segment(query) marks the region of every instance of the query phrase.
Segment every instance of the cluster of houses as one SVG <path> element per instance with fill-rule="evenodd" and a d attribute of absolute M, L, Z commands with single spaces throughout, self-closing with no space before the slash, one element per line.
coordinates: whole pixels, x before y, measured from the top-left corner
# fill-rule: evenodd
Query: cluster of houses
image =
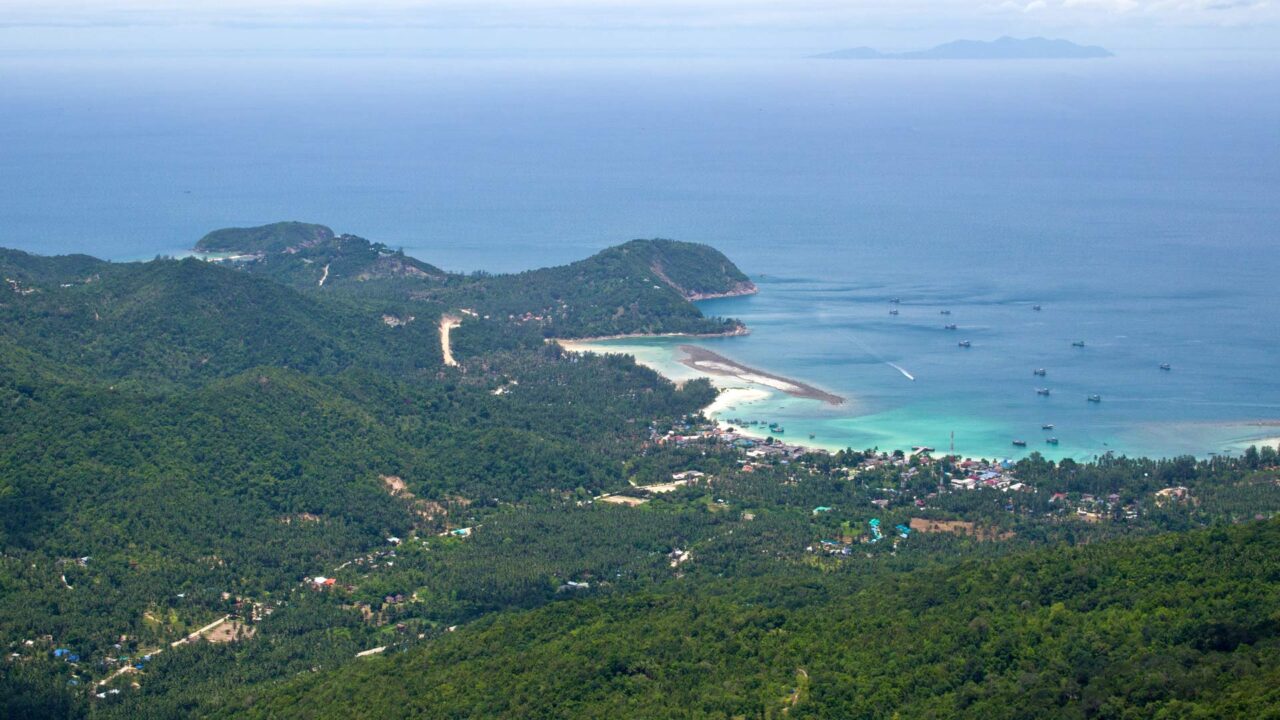
<path fill-rule="evenodd" d="M 1166 504 L 1187 502 L 1196 503 L 1196 499 L 1190 495 L 1189 489 L 1183 486 L 1176 486 L 1163 489 L 1155 493 L 1155 503 L 1162 506 Z"/>
<path fill-rule="evenodd" d="M 970 491 L 980 489 L 994 489 L 1004 491 L 1031 491 L 1030 487 L 1018 481 L 1012 471 L 1012 462 L 1008 460 L 994 461 L 964 460 L 956 466 L 959 472 L 949 475 L 949 484 L 952 489 Z"/>
<path fill-rule="evenodd" d="M 1086 522 L 1096 523 L 1115 517 L 1116 510 L 1120 509 L 1125 520 L 1135 520 L 1139 514 L 1139 508 L 1136 503 L 1122 504 L 1122 499 L 1119 494 L 1113 493 L 1106 496 L 1097 496 L 1088 493 L 1080 494 L 1074 503 L 1068 493 L 1056 492 L 1050 498 L 1050 504 L 1066 506 L 1076 505 L 1074 516 Z"/>
<path fill-rule="evenodd" d="M 772 458 L 795 459 L 813 450 L 804 446 L 789 444 L 771 437 L 764 441 L 710 423 L 696 424 L 686 422 L 677 427 L 669 430 L 665 433 L 660 433 L 655 429 L 651 430 L 651 441 L 658 445 L 673 445 L 680 448 L 693 443 L 719 442 L 744 451 L 750 458 Z"/>
<path fill-rule="evenodd" d="M 257 622 L 272 614 L 275 610 L 274 606 L 267 602 L 256 601 L 240 596 L 233 596 L 228 592 L 222 592 L 221 597 L 222 601 L 231 602 L 236 615 L 243 617 L 247 616 L 252 622 Z"/>
<path fill-rule="evenodd" d="M 520 315 L 511 314 L 507 317 L 511 321 L 523 324 L 531 322 L 543 323 L 544 322 L 551 322 L 552 319 L 550 315 L 537 314 L 530 312 L 526 312 Z"/>
<path fill-rule="evenodd" d="M 25 287 L 17 280 L 5 277 L 5 281 L 13 292 L 21 296 L 26 296 L 37 292 L 36 288 Z"/>
<path fill-rule="evenodd" d="M 816 545 L 808 546 L 805 551 L 835 555 L 848 556 L 852 554 L 852 546 L 846 543 L 828 539 L 823 539 Z"/>
<path fill-rule="evenodd" d="M 92 694 L 99 699 L 121 694 L 119 689 L 104 689 L 105 684 L 118 676 L 143 671 L 157 650 L 134 656 L 129 655 L 126 646 L 130 636 L 120 634 L 119 641 L 112 645 L 113 655 L 95 661 L 72 648 L 58 647 L 52 635 L 46 634 L 36 639 L 28 639 L 13 643 L 17 649 L 4 657 L 9 662 L 22 662 L 36 657 L 49 655 L 74 667 L 67 681 L 68 687 L 85 685 L 100 690 Z M 91 667 L 104 668 L 110 673 L 106 678 L 96 683 L 81 674 Z M 141 687 L 135 681 L 131 687 Z"/>

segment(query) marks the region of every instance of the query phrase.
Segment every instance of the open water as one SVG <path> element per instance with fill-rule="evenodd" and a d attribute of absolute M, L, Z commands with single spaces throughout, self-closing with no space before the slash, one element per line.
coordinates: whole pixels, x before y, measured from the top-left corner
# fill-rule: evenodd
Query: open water
<path fill-rule="evenodd" d="M 292 219 L 315 221 L 391 244 L 448 269 L 509 271 L 570 261 L 633 237 L 668 237 L 714 244 L 761 286 L 757 296 L 704 302 L 705 311 L 744 318 L 754 333 L 703 344 L 746 364 L 802 380 L 850 398 L 839 409 L 778 394 L 723 414 L 784 423 L 789 437 L 834 447 L 948 447 L 973 455 L 1198 454 L 1229 451 L 1255 439 L 1280 435 L 1280 284 L 1280 62 L 1271 57 L 1125 55 L 1110 60 L 1017 62 L 848 62 L 793 59 L 460 59 L 401 57 L 0 56 L 0 245 L 47 253 L 83 252 L 120 260 L 180 252 L 211 228 Z M 654 364 L 673 368 L 674 341 L 646 341 L 636 350 Z"/>

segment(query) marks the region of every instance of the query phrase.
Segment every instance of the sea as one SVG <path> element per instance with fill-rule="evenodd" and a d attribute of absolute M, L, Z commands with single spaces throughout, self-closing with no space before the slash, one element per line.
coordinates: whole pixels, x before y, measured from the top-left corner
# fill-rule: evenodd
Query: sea
<path fill-rule="evenodd" d="M 757 282 L 758 295 L 700 302 L 704 312 L 743 319 L 750 335 L 695 342 L 746 365 L 805 382 L 847 398 L 837 407 L 759 387 L 714 410 L 719 419 L 780 423 L 786 439 L 831 448 L 939 448 L 982 457 L 1228 454 L 1280 434 L 1280 61 L 1274 54 L 1115 50 L 1117 58 L 1079 61 L 833 61 L 788 57 L 455 57 L 324 54 L 0 54 L 0 245 L 46 254 L 85 253 L 120 261 L 182 254 L 209 229 L 290 219 L 317 222 L 379 241 L 451 270 L 513 271 L 571 261 L 635 237 L 663 237 L 711 244 L 724 252 Z M 618 341 L 607 346 L 682 378 L 677 338 Z"/>

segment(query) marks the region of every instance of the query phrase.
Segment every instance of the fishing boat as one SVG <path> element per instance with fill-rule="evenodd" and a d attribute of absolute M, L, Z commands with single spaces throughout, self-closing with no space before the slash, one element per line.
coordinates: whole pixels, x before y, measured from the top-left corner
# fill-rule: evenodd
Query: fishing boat
<path fill-rule="evenodd" d="M 1102 399 L 1100 395 L 1096 394 L 1092 394 L 1087 398 L 1088 402 L 1100 403 Z"/>
<path fill-rule="evenodd" d="M 951 315 L 951 311 L 946 309 L 940 311 L 941 316 L 942 315 Z"/>
<path fill-rule="evenodd" d="M 1044 396 L 1050 396 L 1050 388 L 1036 388 L 1036 394 Z"/>
<path fill-rule="evenodd" d="M 896 309 L 891 309 L 889 312 L 890 315 L 898 315 L 899 311 Z"/>
<path fill-rule="evenodd" d="M 1053 424 L 1042 424 L 1042 430 L 1053 430 L 1056 426 Z"/>
<path fill-rule="evenodd" d="M 1014 446 L 1021 447 L 1026 447 L 1028 443 L 1024 440 L 1013 440 L 1012 443 Z"/>
<path fill-rule="evenodd" d="M 1042 307 L 1038 304 L 1037 304 L 1033 306 L 1033 310 L 1036 311 L 1041 311 Z"/>
<path fill-rule="evenodd" d="M 948 324 L 944 326 L 944 329 L 949 330 L 956 330 L 958 325 L 954 324 Z"/>
<path fill-rule="evenodd" d="M 958 346 L 962 348 L 970 348 L 972 343 L 968 340 L 963 340 L 958 343 Z"/>
<path fill-rule="evenodd" d="M 1047 373 L 1044 368 L 1038 368 L 1033 370 L 1033 374 L 1037 376 L 1044 377 Z"/>
<path fill-rule="evenodd" d="M 1085 343 L 1083 340 L 1079 340 L 1072 343 L 1073 348 L 1074 347 L 1085 347 Z"/>
<path fill-rule="evenodd" d="M 1051 445 L 1055 445 L 1055 446 L 1059 444 L 1059 439 L 1055 437 L 1051 437 L 1046 439 L 1046 443 Z"/>
<path fill-rule="evenodd" d="M 1168 363 L 1161 363 L 1159 367 L 1161 370 L 1166 371 L 1170 371 L 1172 366 Z"/>

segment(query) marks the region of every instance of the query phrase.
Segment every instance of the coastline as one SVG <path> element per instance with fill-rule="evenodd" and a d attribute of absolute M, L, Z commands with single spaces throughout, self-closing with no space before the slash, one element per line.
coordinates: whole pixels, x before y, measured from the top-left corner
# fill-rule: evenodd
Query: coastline
<path fill-rule="evenodd" d="M 711 378 L 729 378 L 751 385 L 762 386 L 799 398 L 819 400 L 835 407 L 846 402 L 845 398 L 797 380 L 750 367 L 700 346 L 684 344 L 676 347 L 685 356 L 677 361 L 700 376 Z M 568 340 L 564 339 L 548 339 L 549 343 L 557 344 L 567 352 L 588 352 L 620 354 L 634 354 L 622 349 L 616 350 L 595 346 L 596 342 L 632 339 L 649 339 L 669 337 L 705 337 L 685 334 L 664 334 L 660 335 L 628 335 Z M 683 379 L 671 376 L 670 372 L 638 357 L 638 363 L 649 367 L 673 382 L 680 383 Z M 722 386 L 722 391 L 733 389 Z"/>
<path fill-rule="evenodd" d="M 716 398 L 701 411 L 723 429 L 732 428 L 741 435 L 762 441 L 769 436 L 768 432 L 750 427 L 741 427 L 715 415 L 730 412 L 739 405 L 768 401 L 775 393 L 786 392 L 778 384 L 785 383 L 797 389 L 803 387 L 823 397 L 837 398 L 842 404 L 845 399 L 790 379 L 750 368 L 701 348 L 695 349 L 720 359 L 727 365 L 740 371 L 703 367 L 687 362 L 688 357 L 663 365 L 653 359 L 639 356 L 630 348 L 593 345 L 589 339 L 568 340 L 554 339 L 548 341 L 558 344 L 567 352 L 591 352 L 603 354 L 625 354 L 634 356 L 637 363 L 654 371 L 678 385 L 693 377 L 707 377 L 718 390 Z M 816 451 L 831 452 L 834 447 L 810 441 L 787 439 L 786 444 Z M 666 337 L 690 337 L 687 335 L 635 335 L 608 339 L 612 340 L 647 339 Z M 672 365 L 688 369 L 689 375 L 682 378 Z M 821 399 L 805 395 L 799 395 L 808 399 Z M 679 351 L 692 346 L 679 346 Z"/>
<path fill-rule="evenodd" d="M 783 395 L 798 396 L 795 392 L 803 383 L 752 368 L 699 347 L 670 341 L 678 333 L 664 336 L 644 335 L 615 338 L 616 343 L 594 344 L 590 339 L 554 340 L 567 351 L 633 355 L 637 362 L 679 385 L 698 377 L 709 378 L 719 393 L 701 412 L 723 430 L 731 428 L 739 435 L 762 441 L 771 435 L 766 428 L 729 422 L 730 417 L 787 417 L 780 409 Z M 1091 443 L 1069 449 L 1050 446 L 1011 452 L 1006 446 L 1007 429 L 990 427 L 972 417 L 946 427 L 966 428 L 966 448 L 955 448 L 961 457 L 978 458 L 1024 457 L 1034 449 L 1052 459 L 1072 458 L 1078 461 L 1123 447 L 1148 447 L 1130 455 L 1157 458 L 1188 454 L 1203 459 L 1219 454 L 1240 455 L 1251 445 L 1280 449 L 1280 421 L 1266 420 L 1192 422 L 1176 424 L 1161 423 L 1145 430 L 1131 426 L 1132 437 L 1117 444 L 1112 437 L 1087 439 Z M 867 438 L 852 445 L 907 450 L 920 444 L 942 448 L 946 443 L 946 433 L 939 429 L 904 434 L 900 419 L 885 417 L 884 422 L 862 423 L 856 431 Z M 816 451 L 834 452 L 849 445 L 842 426 L 829 429 L 799 422 L 800 432 L 774 438 L 789 445 Z M 1165 453 L 1154 448 L 1163 446 L 1162 435 L 1199 437 L 1198 446 Z M 827 393 L 813 387 L 820 397 L 798 394 L 802 398 L 821 400 Z M 815 408 L 801 413 L 823 414 Z M 806 437 L 816 431 L 821 440 Z M 694 348 L 694 357 L 688 357 L 688 348 Z M 1143 434 L 1154 431 L 1154 440 Z M 829 409 L 840 405 L 825 403 Z"/>
<path fill-rule="evenodd" d="M 685 298 L 691 302 L 695 302 L 707 300 L 747 296 L 759 293 L 758 287 L 749 280 L 739 283 L 734 289 L 721 293 L 685 293 Z"/>

